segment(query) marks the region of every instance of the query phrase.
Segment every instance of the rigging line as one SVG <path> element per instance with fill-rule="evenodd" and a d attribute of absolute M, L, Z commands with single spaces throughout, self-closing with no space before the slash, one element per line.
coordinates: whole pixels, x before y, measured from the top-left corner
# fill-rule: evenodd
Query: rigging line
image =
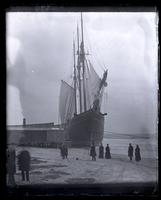
<path fill-rule="evenodd" d="M 89 85 L 90 83 L 89 82 L 90 78 L 89 80 L 90 76 L 90 72 L 87 60 L 86 58 L 85 60 L 87 67 L 88 78 L 86 79 L 88 80 L 87 89 L 88 93 L 87 91 L 88 96 L 87 94 L 88 98 L 89 109 L 90 108 L 92 107 L 91 97 L 91 93 Z M 87 81 L 86 80 L 86 82 L 87 82 Z"/>
<path fill-rule="evenodd" d="M 72 95 L 70 95 L 69 100 L 70 100 L 67 113 L 67 117 L 68 119 L 71 118 L 72 112 L 72 99 L 71 101 L 72 96 L 71 98 Z"/>
<path fill-rule="evenodd" d="M 70 84 L 63 80 L 60 80 L 67 85 L 69 86 L 67 87 L 71 87 L 69 88 L 74 89 Z"/>
<path fill-rule="evenodd" d="M 96 55 L 97 55 L 97 62 L 99 63 L 102 70 L 105 71 L 105 67 L 102 66 L 106 66 L 104 65 L 103 60 L 100 62 L 101 59 L 99 58 L 100 57 L 98 52 L 98 48 L 96 47 L 96 43 L 95 43 Z M 101 63 L 102 62 L 102 63 Z"/>
<path fill-rule="evenodd" d="M 91 87 L 89 87 L 89 97 L 90 107 L 94 106 L 93 105 L 92 94 Z M 88 77 L 89 75 L 88 80 L 90 85 L 91 84 L 90 79 L 91 81 L 90 76 L 90 66 L 89 68 L 90 63 L 89 59 L 87 62 L 87 60 L 86 60 L 88 68 Z M 89 64 L 88 66 L 88 61 L 89 63 Z M 95 87 L 95 89 L 96 89 L 96 88 Z"/>
<path fill-rule="evenodd" d="M 88 29 L 87 30 L 86 25 L 85 23 L 85 28 L 87 35 L 86 33 L 87 37 L 86 38 L 87 42 L 89 45 L 90 50 L 92 54 L 91 53 L 92 57 L 94 57 L 93 55 L 91 46 L 92 46 L 89 38 Z M 102 63 L 99 61 L 98 60 L 100 59 L 97 58 L 97 61 L 96 59 L 96 57 L 95 59 L 99 66 L 100 66 L 103 71 L 106 69 L 104 68 L 103 67 L 104 63 Z M 95 50 L 97 51 L 96 48 Z M 95 46 L 95 45 L 94 44 L 94 46 Z"/>
<path fill-rule="evenodd" d="M 91 71 L 89 70 L 88 62 L 90 63 L 89 59 L 88 62 L 87 62 L 87 59 L 86 59 L 86 62 L 87 62 L 87 67 L 88 67 L 88 74 Z M 97 89 L 97 86 L 94 87 L 94 89 Z M 95 71 L 95 70 L 94 70 Z M 96 72 L 95 72 L 96 73 Z"/>
<path fill-rule="evenodd" d="M 73 101 L 72 103 L 73 98 L 72 100 L 73 95 L 72 94 L 68 94 L 69 96 L 68 95 L 69 103 L 67 110 L 67 119 L 71 113 L 72 115 L 72 107 Z M 72 81 L 72 85 L 73 83 L 75 81 Z"/>
<path fill-rule="evenodd" d="M 90 63 L 89 59 L 88 62 L 86 58 L 87 70 L 88 74 L 88 91 L 89 105 L 90 109 L 93 105 L 93 103 L 91 97 L 92 96 L 91 91 L 89 84 L 92 84 L 89 82 L 90 80 L 90 68 L 88 64 L 89 61 Z"/>
<path fill-rule="evenodd" d="M 102 53 L 101 55 L 99 51 L 98 51 L 96 43 L 94 41 L 95 52 L 96 50 L 97 56 L 97 60 L 99 61 L 97 61 L 103 71 L 106 69 L 105 65 L 103 60 L 99 59 L 100 56 L 101 58 Z M 88 31 L 88 28 L 86 32 L 87 32 L 87 39 L 89 40 L 89 44 L 90 43 Z M 86 28 L 86 27 L 85 26 L 85 28 Z M 90 46 L 91 48 L 91 45 Z M 103 57 L 102 56 L 102 58 L 103 58 Z M 100 63 L 100 61 L 101 61 L 101 62 Z"/>
<path fill-rule="evenodd" d="M 69 93 L 65 100 L 66 106 L 66 113 L 64 117 L 65 117 L 65 121 L 66 121 L 69 115 L 69 114 L 70 110 L 69 112 L 70 108 L 70 102 L 67 102 L 71 100 L 71 94 Z M 67 87 L 71 87 L 69 88 L 73 89 L 71 85 L 70 85 L 64 81 L 61 82 L 63 82 L 67 85 L 69 86 Z M 66 104 L 69 103 L 68 105 Z M 63 121 L 63 123 L 64 123 L 64 122 Z"/>
<path fill-rule="evenodd" d="M 91 54 L 92 54 L 92 48 L 90 40 L 89 41 L 89 36 L 88 31 L 86 27 L 86 24 L 84 24 L 84 27 L 86 34 L 87 32 L 86 37 L 86 42 L 88 43 Z"/>
<path fill-rule="evenodd" d="M 87 67 L 89 73 L 89 68 L 87 59 L 85 57 L 85 60 Z"/>
<path fill-rule="evenodd" d="M 60 92 L 59 94 L 59 102 L 58 115 L 58 124 L 60 119 L 61 123 L 62 123 L 60 113 Z M 61 85 L 60 87 L 59 91 L 61 89 Z"/>
<path fill-rule="evenodd" d="M 92 56 L 95 60 L 98 65 L 99 67 L 100 65 L 101 70 L 105 71 L 104 70 L 106 69 L 103 68 L 101 63 L 99 59 L 98 60 L 98 55 L 96 50 L 95 52 L 95 57 L 93 54 Z"/>
<path fill-rule="evenodd" d="M 103 58 L 103 57 L 100 51 L 100 48 L 97 48 L 97 45 L 95 46 L 97 51 L 98 51 L 99 56 Z M 102 63 L 104 67 L 104 70 L 106 70 L 106 67 L 104 62 L 102 58 Z"/>
<path fill-rule="evenodd" d="M 76 86 L 77 90 L 77 105 L 79 105 L 80 101 L 80 97 L 79 88 L 79 81 L 77 77 L 76 82 L 77 88 Z M 78 109 L 78 114 L 80 111 L 80 107 L 79 106 L 77 107 Z M 77 75 L 78 77 L 78 74 Z"/>
<path fill-rule="evenodd" d="M 60 114 L 58 110 L 58 118 L 57 121 L 59 125 L 60 118 Z"/>

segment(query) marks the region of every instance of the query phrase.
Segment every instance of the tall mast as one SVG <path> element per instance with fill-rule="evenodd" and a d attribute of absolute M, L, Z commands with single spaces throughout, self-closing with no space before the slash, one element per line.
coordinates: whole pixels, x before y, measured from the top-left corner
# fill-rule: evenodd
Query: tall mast
<path fill-rule="evenodd" d="M 87 108 L 86 103 L 86 95 L 85 80 L 85 57 L 84 46 L 84 42 L 83 27 L 83 21 L 82 12 L 81 14 L 81 31 L 82 35 L 81 50 L 81 59 L 83 60 L 81 60 L 83 67 L 83 89 L 84 103 L 84 111 L 88 110 L 87 109 L 86 106 Z"/>
<path fill-rule="evenodd" d="M 74 63 L 74 90 L 75 104 L 75 114 L 77 114 L 77 104 L 76 91 L 76 71 L 75 58 L 75 41 L 73 41 L 73 49 Z"/>
<path fill-rule="evenodd" d="M 80 66 L 81 68 L 80 63 L 80 58 L 79 43 L 79 33 L 78 24 L 77 27 L 77 48 L 78 46 L 77 55 L 78 55 L 77 60 L 77 64 L 78 74 L 78 78 L 79 92 L 79 96 L 80 110 L 80 114 L 82 111 L 82 98 L 81 85 L 80 70 L 81 69 Z"/>

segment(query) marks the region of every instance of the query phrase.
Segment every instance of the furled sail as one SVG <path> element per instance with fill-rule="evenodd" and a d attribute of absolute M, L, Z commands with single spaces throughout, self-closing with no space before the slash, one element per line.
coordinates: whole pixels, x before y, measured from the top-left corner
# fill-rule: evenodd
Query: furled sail
<path fill-rule="evenodd" d="M 60 93 L 59 100 L 59 111 L 62 125 L 63 124 L 65 123 L 73 117 L 74 113 L 75 106 L 74 103 L 74 88 L 69 85 L 69 84 L 62 80 L 61 83 Z"/>
<path fill-rule="evenodd" d="M 88 109 L 92 107 L 93 105 L 93 103 L 98 96 L 99 92 L 99 88 L 101 81 L 100 77 L 98 75 L 94 69 L 91 63 L 89 61 L 89 68 L 86 69 L 88 69 L 87 71 L 86 86 L 87 91 L 88 95 L 87 98 L 88 105 Z"/>

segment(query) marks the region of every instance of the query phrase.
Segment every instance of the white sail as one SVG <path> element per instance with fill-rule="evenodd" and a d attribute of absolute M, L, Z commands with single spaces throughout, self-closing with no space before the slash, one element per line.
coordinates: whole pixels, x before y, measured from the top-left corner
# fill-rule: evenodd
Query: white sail
<path fill-rule="evenodd" d="M 101 108 L 101 112 L 104 113 L 102 112 L 107 113 L 108 104 L 107 103 L 108 98 L 107 91 L 103 91 L 102 99 Z"/>
<path fill-rule="evenodd" d="M 59 100 L 59 111 L 62 125 L 63 124 L 65 123 L 73 117 L 74 113 L 75 106 L 74 103 L 74 88 L 69 85 L 69 84 L 64 81 L 61 81 L 60 95 Z"/>
<path fill-rule="evenodd" d="M 86 80 L 86 88 L 88 91 L 87 90 L 88 95 L 87 98 L 88 102 L 87 100 L 88 104 L 88 109 L 93 106 L 93 103 L 97 96 L 98 96 L 100 83 L 101 83 L 101 80 L 96 72 L 93 67 L 91 63 L 89 61 L 89 65 L 88 74 Z"/>

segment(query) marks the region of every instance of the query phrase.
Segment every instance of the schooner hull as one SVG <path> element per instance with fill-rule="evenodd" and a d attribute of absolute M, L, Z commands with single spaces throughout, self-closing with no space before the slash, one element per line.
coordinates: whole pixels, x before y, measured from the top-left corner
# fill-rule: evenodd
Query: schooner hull
<path fill-rule="evenodd" d="M 104 116 L 102 113 L 91 110 L 90 110 L 77 115 L 75 115 L 71 120 L 67 128 L 67 133 L 71 142 L 72 147 L 83 147 L 90 146 L 93 141 L 94 141 L 95 145 L 100 145 L 101 141 L 102 143 L 104 132 Z"/>

